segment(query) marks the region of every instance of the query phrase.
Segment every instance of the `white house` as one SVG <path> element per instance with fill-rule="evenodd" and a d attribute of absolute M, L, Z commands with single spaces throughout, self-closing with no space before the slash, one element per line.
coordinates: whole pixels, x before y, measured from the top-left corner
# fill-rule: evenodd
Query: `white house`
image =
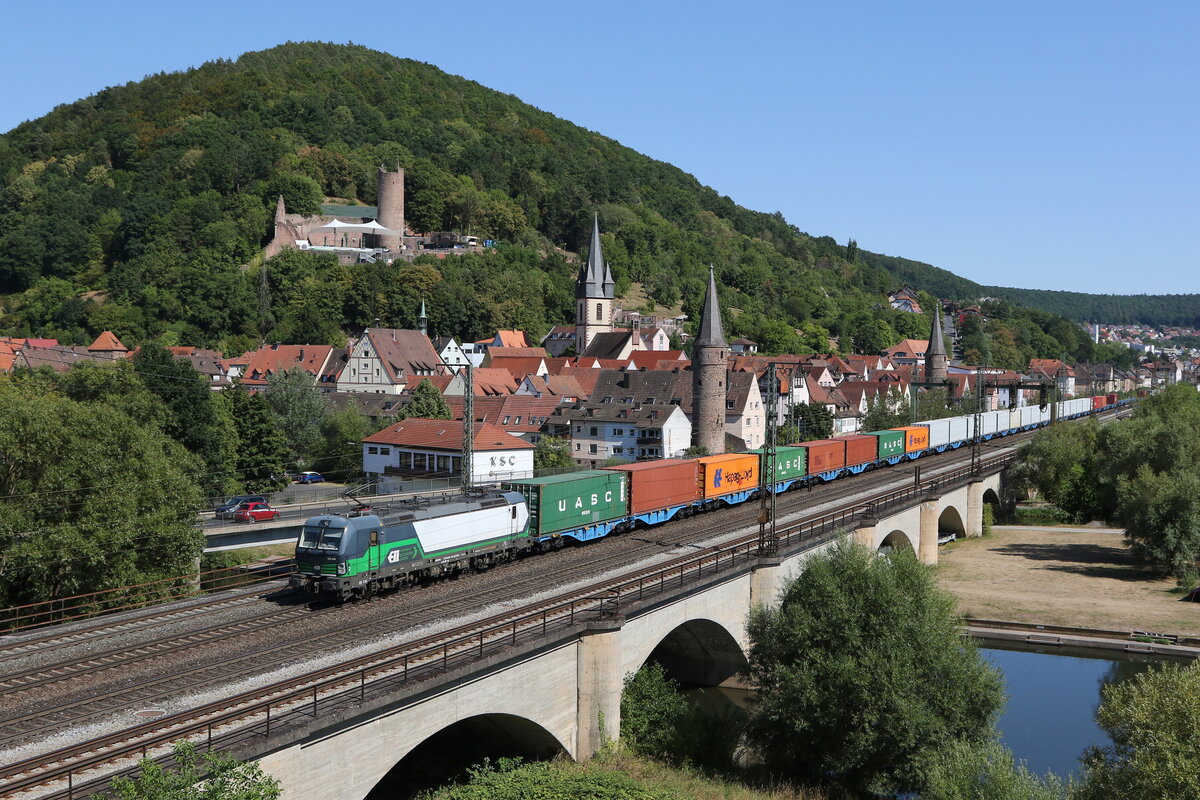
<path fill-rule="evenodd" d="M 363 439 L 363 469 L 369 480 L 378 481 L 380 493 L 394 493 L 422 487 L 432 480 L 440 480 L 448 485 L 456 484 L 461 477 L 463 430 L 461 421 L 412 418 L 395 424 Z M 472 477 L 475 484 L 494 484 L 506 480 L 533 477 L 534 445 L 520 439 L 489 423 L 481 423 L 475 428 Z"/>
<path fill-rule="evenodd" d="M 436 337 L 432 342 L 435 350 L 446 366 L 450 371 L 455 372 L 473 362 L 471 362 L 463 348 L 452 336 Z"/>
<path fill-rule="evenodd" d="M 410 382 L 415 384 L 422 377 L 447 374 L 449 371 L 427 337 L 421 331 L 375 328 L 369 328 L 350 350 L 346 364 L 338 377 L 337 391 L 391 394 L 400 394 Z"/>
<path fill-rule="evenodd" d="M 597 467 L 611 457 L 632 461 L 680 457 L 691 444 L 692 424 L 678 405 L 648 405 L 633 407 L 617 404 L 604 407 L 595 404 L 563 413 L 564 420 L 569 426 L 571 455 L 578 462 Z"/>

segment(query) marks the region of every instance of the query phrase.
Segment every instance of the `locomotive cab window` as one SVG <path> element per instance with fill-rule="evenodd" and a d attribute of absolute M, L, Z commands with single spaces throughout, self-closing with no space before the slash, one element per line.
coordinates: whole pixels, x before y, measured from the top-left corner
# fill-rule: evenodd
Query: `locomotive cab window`
<path fill-rule="evenodd" d="M 370 546 L 379 546 L 379 531 L 370 531 Z"/>

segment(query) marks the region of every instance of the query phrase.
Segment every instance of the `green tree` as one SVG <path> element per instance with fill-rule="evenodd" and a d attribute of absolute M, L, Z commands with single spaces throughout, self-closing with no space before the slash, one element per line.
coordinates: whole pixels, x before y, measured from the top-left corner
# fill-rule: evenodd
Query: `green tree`
<path fill-rule="evenodd" d="M 795 442 L 813 441 L 832 437 L 833 427 L 833 415 L 825 406 L 818 404 L 799 404 L 794 406 L 788 424 L 798 431 L 799 437 Z"/>
<path fill-rule="evenodd" d="M 21 383 L 0 380 L 0 448 L 6 467 L 0 471 L 0 564 L 0 603 L 10 606 L 189 574 L 202 547 L 203 537 L 194 527 L 201 495 L 195 478 L 202 470 L 198 460 L 157 428 L 102 400 L 80 402 Z"/>
<path fill-rule="evenodd" d="M 286 441 L 276 426 L 271 410 L 261 395 L 251 394 L 236 386 L 221 394 L 227 396 L 237 435 L 236 458 L 236 469 L 243 482 L 244 489 L 249 492 L 265 492 L 280 489 L 287 485 L 284 475 L 290 454 Z"/>
<path fill-rule="evenodd" d="M 451 419 L 452 415 L 448 405 L 441 394 L 431 381 L 423 378 L 412 392 L 412 400 L 402 408 L 396 419 L 400 420 L 412 418 L 443 419 Z"/>
<path fill-rule="evenodd" d="M 557 437 L 543 436 L 535 443 L 534 460 L 534 470 L 542 470 L 561 469 L 573 466 L 574 462 L 570 454 L 570 442 Z"/>
<path fill-rule="evenodd" d="M 808 783 L 832 782 L 850 791 L 918 792 L 928 783 L 930 764 L 939 750 L 956 741 L 981 742 L 991 734 L 991 720 L 1003 703 L 1000 675 L 958 631 L 952 596 L 938 588 L 931 571 L 906 550 L 883 559 L 870 550 L 846 541 L 806 562 L 805 571 L 785 588 L 779 608 L 755 608 L 750 618 L 750 678 L 760 691 L 749 725 L 748 737 L 772 772 Z"/>
<path fill-rule="evenodd" d="M 889 389 L 883 396 L 878 395 L 869 399 L 867 411 L 862 422 L 862 431 L 875 431 L 886 430 L 907 425 L 909 421 L 908 401 L 904 393 L 897 389 Z"/>
<path fill-rule="evenodd" d="M 1077 797 L 1082 800 L 1119 797 L 1125 800 L 1152 800 L 1193 797 L 1200 782 L 1200 665 L 1194 662 L 1184 667 L 1166 665 L 1141 673 L 1129 680 L 1107 685 L 1102 689 L 1102 702 L 1096 719 L 1114 743 L 1109 747 L 1092 749 L 1084 759 L 1085 767 Z"/>
<path fill-rule="evenodd" d="M 311 374 L 297 367 L 270 375 L 263 396 L 272 413 L 278 428 L 290 450 L 292 463 L 307 462 L 316 456 L 321 440 L 321 424 L 327 413 L 326 402 L 316 389 L 315 380 Z"/>
<path fill-rule="evenodd" d="M 225 430 L 219 423 L 214 406 L 214 393 L 191 364 L 174 358 L 168 350 L 156 344 L 144 345 L 131 360 L 135 371 L 149 391 L 160 399 L 166 411 L 162 426 L 164 431 L 203 461 L 205 468 L 202 484 L 207 495 L 218 495 L 236 487 L 228 482 L 227 461 L 230 443 L 224 437 Z"/>
<path fill-rule="evenodd" d="M 676 682 L 667 676 L 662 666 L 656 662 L 648 662 L 635 672 L 626 675 L 621 700 L 621 738 L 637 752 L 653 756 L 665 756 L 670 754 L 678 734 L 678 726 L 688 712 L 688 704 Z"/>
<path fill-rule="evenodd" d="M 1066 788 L 1059 779 L 1050 774 L 1044 778 L 1029 772 L 1023 763 L 1017 763 L 1010 751 L 996 740 L 981 743 L 951 742 L 935 755 L 928 772 L 928 781 L 921 793 L 922 800 L 1063 800 L 1066 796 Z"/>
<path fill-rule="evenodd" d="M 136 778 L 118 777 L 113 780 L 111 792 L 119 800 L 276 800 L 281 792 L 278 780 L 265 773 L 257 763 L 239 761 L 224 753 L 197 753 L 194 743 L 182 740 L 174 744 L 174 768 L 168 768 L 146 757 L 139 763 L 140 773 Z"/>
<path fill-rule="evenodd" d="M 356 406 L 349 405 L 343 408 L 332 411 L 324 416 L 320 424 L 320 442 L 314 464 L 326 477 L 336 480 L 347 481 L 363 473 L 361 441 L 375 431 L 376 427 Z"/>

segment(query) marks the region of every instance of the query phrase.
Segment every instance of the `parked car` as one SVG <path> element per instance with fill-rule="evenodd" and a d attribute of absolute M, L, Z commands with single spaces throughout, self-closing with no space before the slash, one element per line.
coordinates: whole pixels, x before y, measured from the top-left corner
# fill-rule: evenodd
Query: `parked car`
<path fill-rule="evenodd" d="M 320 473 L 311 471 L 306 471 L 301 473 L 296 482 L 302 484 L 308 484 L 324 482 L 324 478 Z"/>
<path fill-rule="evenodd" d="M 267 497 L 260 495 L 250 495 L 246 496 L 237 496 L 229 498 L 223 503 L 217 506 L 215 510 L 215 515 L 217 519 L 232 519 L 236 511 L 245 504 L 252 503 L 263 503 L 267 502 Z"/>
<path fill-rule="evenodd" d="M 253 502 L 242 505 L 234 514 L 234 520 L 247 522 L 256 521 L 271 521 L 280 518 L 280 512 L 272 507 L 266 502 Z"/>

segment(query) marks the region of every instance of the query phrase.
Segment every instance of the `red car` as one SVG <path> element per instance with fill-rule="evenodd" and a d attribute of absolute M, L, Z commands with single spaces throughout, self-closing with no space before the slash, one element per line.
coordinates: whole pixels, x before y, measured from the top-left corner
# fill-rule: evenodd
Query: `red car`
<path fill-rule="evenodd" d="M 274 509 L 264 502 L 254 502 L 242 506 L 234 513 L 233 518 L 236 521 L 243 521 L 247 522 L 256 521 L 269 521 L 278 519 L 280 516 L 280 512 Z"/>

